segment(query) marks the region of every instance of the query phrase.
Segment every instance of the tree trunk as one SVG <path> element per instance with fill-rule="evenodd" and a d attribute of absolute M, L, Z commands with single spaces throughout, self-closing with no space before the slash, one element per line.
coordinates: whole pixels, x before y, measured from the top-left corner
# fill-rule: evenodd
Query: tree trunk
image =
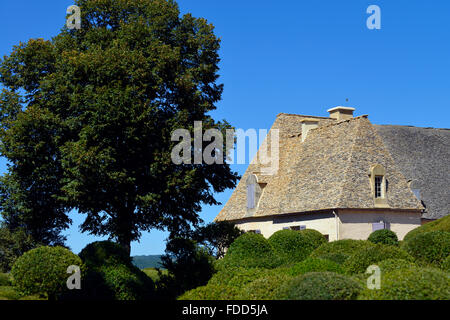
<path fill-rule="evenodd" d="M 129 256 L 131 253 L 131 241 L 129 236 L 121 235 L 119 235 L 118 238 L 118 243 L 125 249 Z"/>

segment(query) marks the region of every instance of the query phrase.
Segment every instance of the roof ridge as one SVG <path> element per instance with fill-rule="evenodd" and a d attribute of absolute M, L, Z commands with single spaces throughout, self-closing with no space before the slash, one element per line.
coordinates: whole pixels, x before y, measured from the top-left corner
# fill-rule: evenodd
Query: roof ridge
<path fill-rule="evenodd" d="M 353 117 L 348 119 L 342 120 L 332 123 L 320 126 L 319 127 L 310 129 L 311 130 L 318 130 L 331 127 L 331 126 L 335 126 L 344 123 L 357 120 L 364 118 L 368 119 L 368 115 L 366 114 L 362 115 L 356 117 Z"/>
<path fill-rule="evenodd" d="M 405 125 L 387 124 L 373 124 L 376 126 L 382 126 L 399 127 L 410 128 L 425 129 L 442 130 L 450 131 L 450 128 L 446 128 L 428 127 L 424 127 L 409 125 Z"/>
<path fill-rule="evenodd" d="M 322 119 L 326 119 L 333 120 L 332 118 L 326 117 L 317 116 L 305 115 L 298 114 L 282 113 L 278 113 L 276 117 L 278 117 L 282 115 L 289 116 L 306 117 L 317 118 Z"/>

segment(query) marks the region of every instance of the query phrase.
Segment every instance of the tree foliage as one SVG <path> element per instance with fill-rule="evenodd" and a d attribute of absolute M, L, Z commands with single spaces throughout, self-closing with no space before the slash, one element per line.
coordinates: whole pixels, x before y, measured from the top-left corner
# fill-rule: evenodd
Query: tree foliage
<path fill-rule="evenodd" d="M 209 114 L 221 97 L 223 86 L 217 83 L 220 41 L 214 34 L 212 25 L 202 18 L 195 18 L 188 14 L 181 17 L 177 4 L 170 0 L 78 0 L 74 3 L 81 8 L 82 29 L 69 31 L 65 26 L 53 40 L 34 39 L 16 46 L 11 54 L 0 61 L 0 81 L 4 88 L 1 98 L 2 153 L 12 164 L 4 180 L 3 209 L 10 207 L 24 217 L 48 230 L 61 231 L 68 226 L 67 212 L 74 208 L 87 216 L 80 230 L 99 236 L 109 235 L 129 250 L 131 241 L 140 239 L 141 232 L 155 228 L 166 229 L 172 233 L 181 233 L 200 222 L 198 215 L 202 204 L 218 205 L 212 194 L 235 186 L 238 176 L 231 171 L 228 164 L 173 164 L 170 153 L 175 143 L 171 139 L 171 134 L 175 129 L 184 128 L 193 131 L 194 121 L 202 121 L 203 129 L 216 128 L 223 132 L 230 127 L 228 123 L 215 121 Z M 225 152 L 214 156 L 226 158 Z"/>

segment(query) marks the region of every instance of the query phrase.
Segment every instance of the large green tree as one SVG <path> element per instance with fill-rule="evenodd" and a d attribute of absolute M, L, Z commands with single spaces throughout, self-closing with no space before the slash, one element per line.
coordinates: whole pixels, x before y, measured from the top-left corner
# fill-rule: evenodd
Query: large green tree
<path fill-rule="evenodd" d="M 62 218 L 73 207 L 87 216 L 80 229 L 95 235 L 109 235 L 130 251 L 130 241 L 139 240 L 141 232 L 155 228 L 166 229 L 175 234 L 185 231 L 201 222 L 198 213 L 202 204 L 217 204 L 213 194 L 235 186 L 238 177 L 227 164 L 173 164 L 170 154 L 175 143 L 171 141 L 171 134 L 175 129 L 184 128 L 193 131 L 194 121 L 203 121 L 203 129 L 217 128 L 223 132 L 229 127 L 228 123 L 215 121 L 209 114 L 221 97 L 223 86 L 218 84 L 219 40 L 213 33 L 213 26 L 204 19 L 192 17 L 189 13 L 181 17 L 177 4 L 169 0 L 79 0 L 75 2 L 81 9 L 81 30 L 69 30 L 65 27 L 50 41 L 35 39 L 15 47 L 11 55 L 0 61 L 0 80 L 4 87 L 1 102 L 2 140 L 2 154 L 12 161 L 8 174 L 13 183 L 6 184 L 8 190 L 19 189 L 18 193 L 24 195 L 17 204 L 23 203 L 29 215 L 36 216 L 35 204 L 27 198 L 37 196 L 51 210 L 45 214 L 58 222 L 55 226 L 62 230 L 68 221 Z M 218 156 L 225 158 L 225 152 Z"/>

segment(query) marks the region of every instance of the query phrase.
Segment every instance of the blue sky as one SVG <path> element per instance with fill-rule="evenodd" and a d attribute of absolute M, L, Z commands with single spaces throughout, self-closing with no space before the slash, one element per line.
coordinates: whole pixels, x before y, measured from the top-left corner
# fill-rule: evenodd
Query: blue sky
<path fill-rule="evenodd" d="M 179 0 L 182 14 L 190 12 L 197 17 L 204 17 L 216 27 L 215 32 L 222 39 L 220 80 L 225 86 L 223 98 L 213 116 L 217 119 L 226 119 L 237 128 L 269 129 L 276 116 L 279 112 L 327 116 L 326 109 L 339 105 L 356 107 L 355 115 L 368 114 L 372 123 L 409 125 L 427 127 L 450 127 L 450 0 L 425 1 L 421 0 L 370 1 L 354 0 L 343 1 L 327 0 L 316 1 L 192 0 Z M 50 38 L 58 33 L 65 22 L 66 8 L 75 2 L 64 0 L 48 0 L 40 1 L 18 0 L 11 1 L 1 0 L 0 5 L 0 56 L 8 55 L 14 45 L 32 38 Z M 132 255 L 159 254 L 164 251 L 166 234 L 161 231 L 143 235 L 141 242 L 132 244 Z M 77 253 L 88 243 L 98 239 L 79 232 L 77 227 L 83 220 L 82 216 L 72 212 L 73 225 L 67 232 L 69 246 Z M 370 30 L 366 27 L 367 7 L 373 4 L 381 8 L 381 30 Z M 211 222 L 222 206 L 205 207 L 199 215 L 207 222 Z M 218 201 L 225 202 L 231 194 L 231 190 L 217 195 Z M 233 169 L 242 174 L 247 165 L 234 165 Z M 0 159 L 0 173 L 5 171 L 5 161 Z"/>

